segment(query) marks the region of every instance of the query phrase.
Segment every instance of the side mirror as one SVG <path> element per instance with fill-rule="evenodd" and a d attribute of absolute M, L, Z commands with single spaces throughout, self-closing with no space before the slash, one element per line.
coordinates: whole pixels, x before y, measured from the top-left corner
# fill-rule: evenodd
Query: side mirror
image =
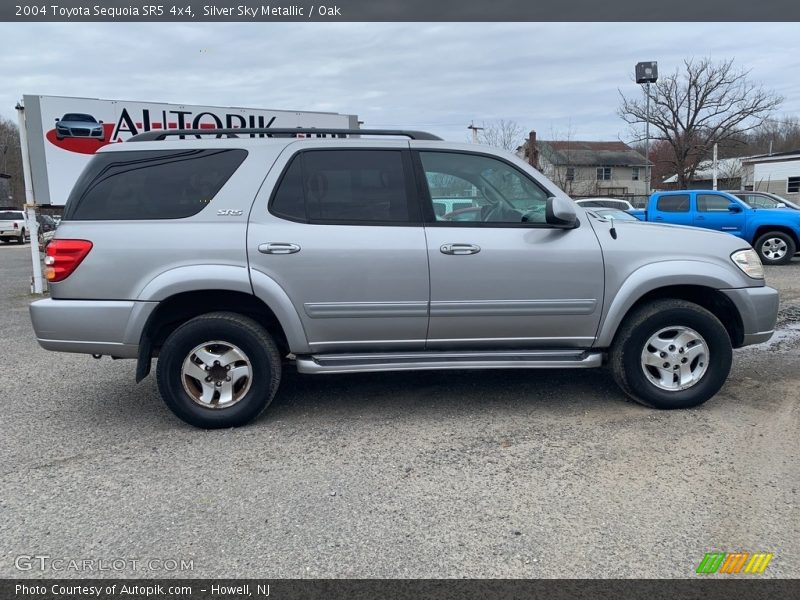
<path fill-rule="evenodd" d="M 103 124 L 103 120 L 99 120 L 99 124 Z"/>
<path fill-rule="evenodd" d="M 732 202 L 727 206 L 729 211 L 734 213 L 738 213 L 742 212 L 742 208 L 741 207 L 738 203 Z"/>
<path fill-rule="evenodd" d="M 60 119 L 59 118 L 55 118 L 55 122 L 59 122 Z"/>
<path fill-rule="evenodd" d="M 786 208 L 786 204 L 779 202 L 778 204 L 777 202 L 776 208 Z"/>
<path fill-rule="evenodd" d="M 545 215 L 547 223 L 559 228 L 570 229 L 577 227 L 577 216 L 572 201 L 562 197 L 549 197 L 546 201 Z"/>

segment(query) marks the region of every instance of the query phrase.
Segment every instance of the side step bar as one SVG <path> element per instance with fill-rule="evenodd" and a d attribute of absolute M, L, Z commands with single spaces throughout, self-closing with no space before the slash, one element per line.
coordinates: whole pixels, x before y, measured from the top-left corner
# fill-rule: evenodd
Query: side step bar
<path fill-rule="evenodd" d="M 589 368 L 602 366 L 602 352 L 596 351 L 556 350 L 540 351 L 459 352 L 417 352 L 342 354 L 298 356 L 296 362 L 298 372 L 310 374 L 324 374 L 392 371 L 421 370 L 471 369 L 491 369 L 524 368 L 528 369 L 555 368 Z"/>

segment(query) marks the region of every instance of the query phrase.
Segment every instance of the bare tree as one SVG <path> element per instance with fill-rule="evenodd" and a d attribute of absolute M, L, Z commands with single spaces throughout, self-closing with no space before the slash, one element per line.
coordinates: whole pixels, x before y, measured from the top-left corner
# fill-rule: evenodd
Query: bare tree
<path fill-rule="evenodd" d="M 482 144 L 488 145 L 504 149 L 513 153 L 523 143 L 525 136 L 524 130 L 516 121 L 510 120 L 501 120 L 482 124 L 483 129 L 478 131 L 478 142 Z"/>
<path fill-rule="evenodd" d="M 678 184 L 682 189 L 691 180 L 700 161 L 707 157 L 714 144 L 738 139 L 743 141 L 744 134 L 762 125 L 767 118 L 782 102 L 783 98 L 750 81 L 748 71 L 735 69 L 733 59 L 716 63 L 708 59 L 697 60 L 684 60 L 683 69 L 678 69 L 672 74 L 662 78 L 650 87 L 650 111 L 651 137 L 667 142 L 672 148 L 674 170 L 678 177 Z M 621 102 L 618 113 L 642 138 L 646 116 L 646 88 L 642 86 L 643 94 L 637 98 L 627 98 L 620 90 Z"/>
<path fill-rule="evenodd" d="M 13 121 L 0 118 L 0 172 L 11 176 L 11 179 L 0 179 L 0 205 L 6 205 L 10 204 L 8 196 L 12 196 L 14 205 L 22 206 L 24 199 L 24 184 L 20 143 L 18 127 Z"/>

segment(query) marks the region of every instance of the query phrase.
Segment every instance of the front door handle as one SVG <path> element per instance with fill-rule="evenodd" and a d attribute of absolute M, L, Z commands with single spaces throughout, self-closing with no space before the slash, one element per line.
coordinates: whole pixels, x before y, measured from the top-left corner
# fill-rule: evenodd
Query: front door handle
<path fill-rule="evenodd" d="M 464 255 L 477 254 L 481 249 L 479 246 L 471 244 L 449 243 L 451 244 L 445 244 L 440 247 L 440 251 L 444 254 L 455 255 Z"/>
<path fill-rule="evenodd" d="M 258 252 L 265 254 L 291 254 L 299 252 L 302 248 L 298 245 L 293 243 L 277 242 L 272 242 L 270 243 L 263 243 L 258 246 Z"/>

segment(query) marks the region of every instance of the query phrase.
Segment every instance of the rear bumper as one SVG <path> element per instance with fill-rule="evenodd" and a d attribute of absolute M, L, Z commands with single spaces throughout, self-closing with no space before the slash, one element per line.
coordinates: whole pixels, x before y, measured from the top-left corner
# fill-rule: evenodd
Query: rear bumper
<path fill-rule="evenodd" d="M 761 287 L 721 290 L 735 305 L 742 320 L 744 337 L 741 346 L 751 345 L 764 342 L 770 339 L 774 332 L 777 317 L 779 300 L 778 293 L 774 288 L 766 287 Z"/>
<path fill-rule="evenodd" d="M 31 303 L 30 314 L 37 340 L 42 347 L 48 350 L 79 353 L 108 355 L 121 358 L 136 358 L 142 331 L 148 318 L 158 303 L 153 302 L 75 300 L 44 299 Z"/>

